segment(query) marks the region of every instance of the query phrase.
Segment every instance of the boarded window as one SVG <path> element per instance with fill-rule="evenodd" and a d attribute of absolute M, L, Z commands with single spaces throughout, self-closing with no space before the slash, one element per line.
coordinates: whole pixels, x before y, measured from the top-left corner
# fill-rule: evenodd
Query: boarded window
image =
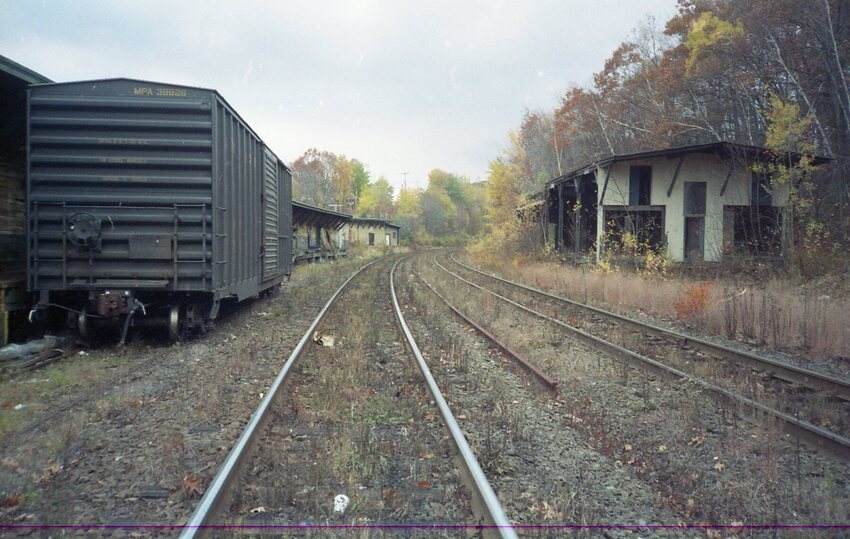
<path fill-rule="evenodd" d="M 368 243 L 370 246 L 374 246 L 375 244 L 375 234 L 370 232 L 369 234 L 368 232 Z"/>
<path fill-rule="evenodd" d="M 706 209 L 706 182 L 684 182 L 684 216 L 701 216 L 705 215 Z"/>
<path fill-rule="evenodd" d="M 651 203 L 651 182 L 652 170 L 651 166 L 630 166 L 629 206 L 649 206 Z"/>
<path fill-rule="evenodd" d="M 782 240 L 782 216 L 780 208 L 769 206 L 724 206 L 724 241 L 727 252 L 740 253 L 762 256 L 777 256 L 781 254 Z"/>

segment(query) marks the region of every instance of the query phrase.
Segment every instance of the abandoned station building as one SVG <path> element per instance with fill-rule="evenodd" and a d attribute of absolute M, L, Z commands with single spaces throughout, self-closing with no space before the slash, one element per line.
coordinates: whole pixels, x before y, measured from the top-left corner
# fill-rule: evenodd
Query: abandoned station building
<path fill-rule="evenodd" d="M 345 256 L 348 248 L 354 245 L 360 245 L 368 247 L 398 246 L 400 227 L 384 219 L 354 217 L 350 214 L 338 212 L 314 206 L 301 202 L 293 201 L 293 255 L 295 263 L 319 261 Z"/>
<path fill-rule="evenodd" d="M 352 218 L 350 214 L 342 213 L 314 206 L 301 202 L 293 201 L 292 207 L 293 217 L 293 261 L 297 263 L 338 258 L 345 255 L 347 247 L 343 229 Z"/>
<path fill-rule="evenodd" d="M 788 222 L 786 206 L 790 190 L 788 185 L 770 186 L 769 175 L 754 172 L 754 163 L 771 163 L 775 159 L 770 151 L 764 148 L 724 142 L 717 142 L 609 157 L 549 181 L 544 190 L 548 241 L 554 241 L 556 249 L 579 256 L 589 254 L 594 248 L 597 259 L 602 253 L 606 239 L 617 241 L 627 232 L 634 235 L 638 243 L 654 248 L 666 246 L 666 251 L 673 261 L 718 260 L 725 254 L 743 251 L 756 255 L 777 256 L 783 252 L 787 239 L 783 224 Z M 829 159 L 815 157 L 812 163 L 818 166 Z"/>
<path fill-rule="evenodd" d="M 400 227 L 384 219 L 363 217 L 361 218 L 352 218 L 350 222 L 346 225 L 346 234 L 348 242 L 352 245 L 359 245 L 375 247 L 382 246 L 398 246 Z"/>

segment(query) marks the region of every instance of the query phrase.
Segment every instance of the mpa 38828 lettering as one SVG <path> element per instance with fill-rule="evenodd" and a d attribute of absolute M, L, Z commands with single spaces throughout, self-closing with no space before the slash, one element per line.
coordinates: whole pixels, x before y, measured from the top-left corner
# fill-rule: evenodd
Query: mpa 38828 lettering
<path fill-rule="evenodd" d="M 187 97 L 187 89 L 178 88 L 156 87 L 157 88 L 147 87 L 134 87 L 133 91 L 133 95 L 140 96 L 176 97 Z"/>

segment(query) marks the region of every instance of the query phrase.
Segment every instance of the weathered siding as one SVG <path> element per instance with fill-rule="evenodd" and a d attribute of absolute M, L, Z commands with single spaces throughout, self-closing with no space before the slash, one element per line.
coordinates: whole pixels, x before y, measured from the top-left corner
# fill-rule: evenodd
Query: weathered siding
<path fill-rule="evenodd" d="M 25 275 L 26 270 L 25 247 L 26 202 L 25 187 L 25 164 L 21 162 L 13 162 L 0 157 L 0 214 L 0 259 L 2 263 L 0 274 L 9 275 Z"/>
<path fill-rule="evenodd" d="M 749 205 L 751 201 L 751 166 L 746 163 L 736 161 L 723 196 L 719 194 L 730 171 L 731 161 L 711 154 L 691 154 L 685 156 L 673 189 L 668 197 L 667 193 L 678 163 L 678 158 L 661 157 L 615 162 L 609 176 L 607 191 L 602 202 L 602 187 L 606 173 L 604 166 L 597 173 L 600 202 L 597 212 L 598 223 L 602 223 L 604 207 L 629 205 L 630 166 L 652 166 L 651 205 L 665 207 L 665 226 L 664 230 L 669 256 L 676 261 L 682 261 L 685 257 L 684 182 L 706 182 L 706 198 L 704 242 L 704 260 L 719 261 L 723 248 L 723 227 L 724 205 Z M 772 206 L 782 207 L 788 199 L 788 186 L 781 186 L 773 191 Z M 606 227 L 600 225 L 597 230 L 597 250 Z"/>

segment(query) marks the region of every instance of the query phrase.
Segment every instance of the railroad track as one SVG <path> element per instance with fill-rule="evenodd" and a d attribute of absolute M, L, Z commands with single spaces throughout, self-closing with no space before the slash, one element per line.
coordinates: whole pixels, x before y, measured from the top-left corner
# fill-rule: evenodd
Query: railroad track
<path fill-rule="evenodd" d="M 513 299 L 521 301 L 525 298 L 546 314 L 646 356 L 664 360 L 665 363 L 810 423 L 823 427 L 847 437 L 850 432 L 850 382 L 784 363 L 755 354 L 738 350 L 583 304 L 484 272 L 461 262 L 450 255 L 450 259 L 466 273 L 487 279 Z"/>
<path fill-rule="evenodd" d="M 745 419 L 758 424 L 765 423 L 768 417 L 772 421 L 778 421 L 786 431 L 806 443 L 845 460 L 850 460 L 850 438 L 803 420 L 796 416 L 765 405 L 753 399 L 737 393 L 610 341 L 521 303 L 465 278 L 441 264 L 435 254 L 432 261 L 441 271 L 470 286 L 514 307 L 566 330 L 575 338 L 610 354 L 616 359 L 667 379 L 685 380 L 702 389 L 725 407 L 734 411 Z M 514 286 L 539 295 L 551 300 L 562 301 L 571 306 L 587 307 L 581 304 L 486 273 L 455 260 L 455 263 L 471 271 L 510 286 Z M 588 307 L 589 312 L 599 316 L 609 315 L 632 322 L 643 327 L 642 323 L 596 308 Z M 812 373 L 810 379 L 824 380 L 823 375 Z M 669 331 L 653 326 L 648 326 L 659 331 Z M 681 335 L 691 342 L 693 338 Z M 715 344 L 702 341 L 708 345 Z"/>
<path fill-rule="evenodd" d="M 255 462 L 252 472 L 247 471 L 248 464 L 258 459 L 265 444 L 283 443 L 275 433 L 291 437 L 293 431 L 276 421 L 299 414 L 297 410 L 281 409 L 281 403 L 296 393 L 311 391 L 290 383 L 305 367 L 299 359 L 321 348 L 308 346 L 324 329 L 326 321 L 338 317 L 339 299 L 345 294 L 362 294 L 354 297 L 361 312 L 370 312 L 378 318 L 377 328 L 362 328 L 361 334 L 373 331 L 376 347 L 385 349 L 379 359 L 383 366 L 366 362 L 367 367 L 378 369 L 383 382 L 361 389 L 378 397 L 391 389 L 396 399 L 404 399 L 404 395 L 427 394 L 431 397 L 419 400 L 435 403 L 435 409 L 427 414 L 445 425 L 456 454 L 447 461 L 461 463 L 456 477 L 467 477 L 466 486 L 471 493 L 470 514 L 464 522 L 476 522 L 473 527 L 501 537 L 517 537 L 515 532 L 434 379 L 405 321 L 394 288 L 395 272 L 399 259 L 389 268 L 389 260 L 381 259 L 363 267 L 346 281 L 327 302 L 287 360 L 270 388 L 208 488 L 183 532 L 182 537 L 189 538 L 209 530 L 222 521 L 234 522 L 227 515 L 234 497 L 243 498 L 236 485 L 254 482 L 253 476 L 263 464 Z M 391 467 L 399 467 L 399 456 L 404 456 L 412 444 L 399 436 L 415 431 L 417 422 L 404 420 L 403 424 L 376 426 L 366 432 L 373 446 L 396 448 L 397 454 L 387 456 Z M 392 347 L 409 350 L 427 386 L 418 388 L 388 384 L 386 379 L 399 375 L 399 368 L 413 368 L 413 362 L 398 361 L 398 351 Z M 388 276 L 388 290 L 376 290 L 372 281 L 355 284 L 354 279 L 365 280 L 367 271 L 376 271 L 383 277 Z M 437 522 L 430 524 L 417 522 L 416 528 L 423 529 L 457 528 L 457 525 L 443 526 Z M 315 526 L 333 529 L 345 526 L 338 519 L 335 524 L 307 519 Z M 273 489 L 281 490 L 280 483 L 295 482 L 295 476 L 275 477 Z M 359 336 L 341 331 L 347 336 L 338 337 L 338 343 L 356 340 Z M 389 298 L 396 318 L 382 317 L 381 309 L 389 309 Z M 285 458 L 277 451 L 279 446 L 270 445 L 269 452 L 279 461 Z M 430 469 L 434 476 L 441 460 L 429 452 L 428 458 L 436 460 Z M 383 488 L 384 501 L 399 494 L 393 489 Z M 326 357 L 321 369 L 335 369 L 333 359 Z M 403 374 L 397 381 L 401 384 L 417 379 L 415 375 L 405 378 Z M 358 520 L 358 527 L 369 527 L 375 520 Z M 298 528 L 303 519 L 299 518 L 285 527 Z M 318 458 L 314 447 L 309 460 Z M 266 513 L 264 506 L 253 511 Z M 368 292 L 369 304 L 362 304 Z M 362 506 L 368 505 L 365 493 Z M 350 417 L 355 416 L 353 403 Z M 420 486 L 431 482 L 419 481 Z M 274 471 L 274 464 L 267 467 Z M 286 386 L 292 390 L 284 392 Z"/>
<path fill-rule="evenodd" d="M 739 350 L 690 335 L 654 325 L 590 305 L 585 304 L 489 273 L 457 260 L 451 252 L 448 257 L 455 263 L 469 271 L 487 278 L 575 309 L 589 313 L 645 333 L 678 341 L 681 345 L 690 347 L 709 355 L 734 362 L 771 375 L 786 381 L 829 392 L 842 400 L 850 401 L 850 381 L 831 376 L 755 354 Z"/>

